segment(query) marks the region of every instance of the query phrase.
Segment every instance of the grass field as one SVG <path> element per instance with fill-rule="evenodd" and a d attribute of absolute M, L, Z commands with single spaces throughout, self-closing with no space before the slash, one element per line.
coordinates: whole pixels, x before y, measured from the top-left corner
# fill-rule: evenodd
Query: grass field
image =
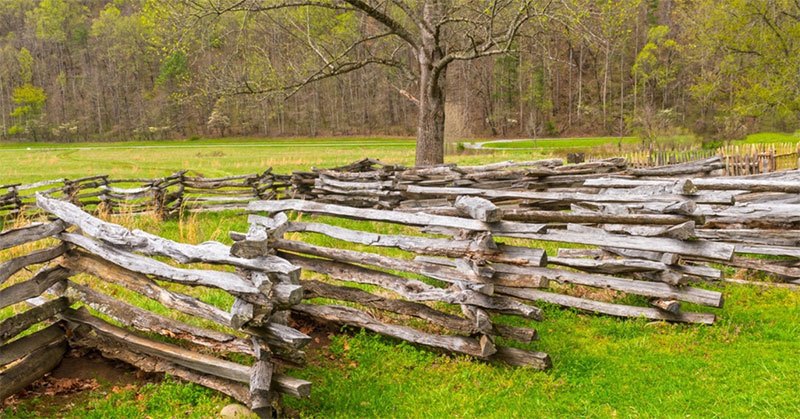
<path fill-rule="evenodd" d="M 270 167 L 280 173 L 289 173 L 293 170 L 307 170 L 311 167 L 330 167 L 349 163 L 365 157 L 377 158 L 387 162 L 412 165 L 414 160 L 414 140 L 407 138 L 376 138 L 344 137 L 340 138 L 248 139 L 216 139 L 142 142 L 50 144 L 46 143 L 14 143 L 0 144 L 0 158 L 13 164 L 0 165 L 0 183 L 27 182 L 64 177 L 81 177 L 90 174 L 108 174 L 114 177 L 130 176 L 145 177 L 165 176 L 181 169 L 188 169 L 208 177 L 260 172 Z M 466 155 L 448 156 L 446 161 L 468 164 L 490 161 L 535 159 L 547 156 L 547 152 L 527 150 L 505 150 L 488 155 Z"/>
<path fill-rule="evenodd" d="M 301 417 L 619 417 L 791 417 L 800 415 L 800 400 L 797 396 L 800 374 L 800 291 L 749 286 L 703 284 L 699 286 L 725 292 L 725 308 L 711 310 L 719 316 L 714 327 L 681 325 L 593 316 L 545 305 L 545 320 L 535 324 L 542 339 L 526 347 L 549 353 L 555 363 L 549 372 L 482 363 L 463 358 L 436 354 L 414 346 L 358 331 L 332 335 L 330 345 L 309 351 L 309 366 L 291 373 L 314 382 L 310 400 L 285 399 L 287 404 Z M 270 165 L 281 171 L 346 163 L 369 155 L 390 162 L 410 163 L 413 159 L 413 143 L 402 139 L 328 139 L 291 141 L 207 141 L 144 145 L 201 145 L 193 148 L 138 148 L 133 144 L 100 144 L 89 150 L 84 145 L 49 151 L 42 145 L 3 146 L 0 153 L 9 153 L 11 163 L 0 168 L 0 183 L 86 175 L 102 172 L 120 176 L 156 176 L 189 167 L 208 176 L 259 171 Z M 107 384 L 83 395 L 34 398 L 0 412 L 0 417 L 29 417 L 58 416 L 80 418 L 214 417 L 229 400 L 208 389 L 170 379 L 156 383 L 143 383 L 119 389 Z M 241 213 L 227 212 L 162 222 L 149 218 L 117 220 L 121 223 L 177 240 L 196 243 L 209 239 L 229 243 L 227 231 L 246 231 L 246 219 Z M 538 157 L 512 151 L 489 155 L 452 156 L 450 160 L 469 163 Z M 207 301 L 227 309 L 232 301 L 213 293 L 200 295 Z M 156 311 L 164 309 L 131 295 L 128 300 Z M 12 315 L 13 307 L 0 310 L 0 319 Z M 505 321 L 518 324 L 524 320 L 509 318 Z"/>

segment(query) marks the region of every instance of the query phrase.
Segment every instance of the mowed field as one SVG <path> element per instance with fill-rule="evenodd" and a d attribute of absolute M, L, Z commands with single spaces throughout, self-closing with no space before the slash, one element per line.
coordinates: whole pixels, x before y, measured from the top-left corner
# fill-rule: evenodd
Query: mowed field
<path fill-rule="evenodd" d="M 740 285 L 702 284 L 698 286 L 725 292 L 725 307 L 711 310 L 719 317 L 714 326 L 694 326 L 590 315 L 543 304 L 545 319 L 535 324 L 541 338 L 526 347 L 550 353 L 554 367 L 548 372 L 490 364 L 435 353 L 415 346 L 352 329 L 339 333 L 320 331 L 314 335 L 319 340 L 308 352 L 308 366 L 291 373 L 314 382 L 310 400 L 285 399 L 293 414 L 304 417 L 794 417 L 800 415 L 800 291 Z M 61 177 L 78 177 L 101 173 L 117 176 L 160 176 L 185 168 L 210 176 L 258 172 L 270 167 L 279 172 L 344 164 L 367 156 L 390 163 L 412 164 L 414 152 L 413 140 L 392 138 L 313 139 L 309 140 L 209 140 L 149 143 L 121 143 L 86 145 L 8 145 L 1 147 L 0 183 L 14 183 Z M 230 400 L 212 391 L 170 378 L 156 382 L 134 381 L 123 386 L 99 378 L 100 388 L 78 394 L 30 398 L 0 411 L 0 417 L 27 417 L 58 416 L 79 418 L 214 417 Z M 117 220 L 172 239 L 196 243 L 211 239 L 229 243 L 228 231 L 247 231 L 246 217 L 240 212 L 225 212 L 159 222 L 150 218 Z M 448 161 L 469 164 L 539 158 L 544 155 L 521 149 L 488 154 L 448 157 Z M 210 295 L 200 297 L 225 309 L 232 302 Z M 0 319 L 12 315 L 13 308 L 0 310 Z M 745 275 L 727 270 L 727 275 Z"/>
<path fill-rule="evenodd" d="M 308 170 L 312 167 L 330 167 L 349 163 L 366 157 L 377 158 L 388 163 L 412 165 L 414 161 L 415 143 L 411 138 L 338 137 L 334 138 L 250 139 L 217 139 L 103 143 L 14 143 L 0 144 L 0 158 L 5 163 L 0 166 L 0 183 L 16 183 L 58 178 L 76 178 L 93 174 L 107 174 L 113 177 L 155 177 L 167 175 L 180 170 L 189 170 L 207 177 L 219 177 L 228 175 L 261 172 L 271 167 L 277 172 L 289 173 L 293 170 Z M 500 151 L 491 154 L 448 156 L 446 161 L 464 164 L 477 164 L 491 161 L 532 159 L 548 155 L 546 151 L 521 149 Z"/>

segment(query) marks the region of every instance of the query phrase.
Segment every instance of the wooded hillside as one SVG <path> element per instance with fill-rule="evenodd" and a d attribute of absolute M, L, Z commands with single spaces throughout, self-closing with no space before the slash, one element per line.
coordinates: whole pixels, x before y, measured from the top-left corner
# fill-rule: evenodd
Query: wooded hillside
<path fill-rule="evenodd" d="M 329 55 L 358 38 L 369 38 L 347 52 L 348 57 L 370 57 L 375 51 L 390 52 L 398 64 L 412 61 L 408 51 L 381 37 L 375 21 L 341 8 L 338 0 L 315 2 L 319 7 L 280 8 L 262 14 L 262 9 L 280 2 L 268 0 L 4 0 L 0 2 L 0 138 L 33 140 L 142 139 L 196 136 L 261 135 L 413 134 L 416 128 L 415 81 L 399 66 L 369 65 L 295 89 L 290 88 L 306 81 Z M 796 130 L 800 107 L 800 4 L 792 0 L 559 0 L 531 2 L 536 13 L 521 29 L 511 53 L 453 62 L 447 74 L 447 123 L 453 136 L 536 136 L 637 133 L 646 138 L 683 129 L 711 138 L 733 139 L 755 129 Z M 512 25 L 499 13 L 497 27 Z M 477 4 L 453 0 L 447 6 Z"/>

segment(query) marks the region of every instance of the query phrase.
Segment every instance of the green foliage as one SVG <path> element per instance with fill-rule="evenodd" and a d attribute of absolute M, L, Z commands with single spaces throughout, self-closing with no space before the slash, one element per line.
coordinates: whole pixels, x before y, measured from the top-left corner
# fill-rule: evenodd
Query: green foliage
<path fill-rule="evenodd" d="M 27 48 L 23 47 L 19 51 L 17 55 L 17 60 L 19 64 L 19 68 L 20 78 L 24 84 L 32 83 L 34 61 L 32 56 L 30 52 Z"/>
<path fill-rule="evenodd" d="M 189 74 L 187 57 L 185 53 L 181 51 L 175 51 L 168 55 L 163 61 L 157 78 L 156 79 L 156 85 L 163 85 L 169 83 L 178 83 L 186 78 Z"/>
<path fill-rule="evenodd" d="M 9 135 L 16 135 L 24 133 L 31 133 L 36 140 L 36 127 L 42 114 L 47 97 L 45 90 L 27 83 L 22 86 L 15 89 L 12 94 L 12 100 L 15 106 L 10 115 L 19 122 L 9 129 Z"/>
<path fill-rule="evenodd" d="M 36 8 L 27 14 L 27 18 L 35 28 L 37 38 L 48 41 L 60 43 L 70 43 L 78 45 L 84 45 L 88 34 L 88 29 L 86 25 L 86 13 L 88 9 L 75 0 L 41 0 Z"/>

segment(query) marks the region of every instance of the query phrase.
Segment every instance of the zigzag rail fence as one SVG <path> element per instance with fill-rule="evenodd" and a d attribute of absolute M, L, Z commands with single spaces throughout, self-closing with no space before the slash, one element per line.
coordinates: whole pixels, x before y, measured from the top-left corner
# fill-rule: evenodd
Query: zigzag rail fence
<path fill-rule="evenodd" d="M 711 325 L 716 314 L 695 310 L 703 306 L 718 308 L 724 303 L 722 293 L 701 288 L 704 282 L 724 280 L 723 266 L 766 272 L 782 281 L 778 286 L 795 287 L 799 279 L 800 171 L 788 171 L 755 176 L 717 177 L 726 167 L 718 157 L 707 160 L 654 168 L 628 168 L 621 159 L 564 166 L 557 160 L 464 167 L 402 168 L 367 159 L 338 168 L 299 172 L 267 182 L 255 177 L 215 179 L 205 183 L 237 189 L 248 183 L 254 198 L 221 205 L 247 209 L 249 231 L 232 233 L 233 247 L 216 242 L 188 245 L 102 221 L 83 210 L 108 210 L 112 189 L 96 177 L 77 184 L 96 182 L 99 195 L 66 193 L 58 187 L 33 196 L 34 202 L 16 206 L 18 212 L 34 206 L 52 220 L 0 232 L 0 251 L 20 250 L 0 265 L 0 309 L 13 306 L 18 314 L 0 321 L 0 399 L 9 396 L 55 367 L 70 346 L 95 348 L 105 356 L 127 362 L 147 371 L 161 371 L 224 392 L 266 417 L 278 409 L 281 395 L 308 396 L 311 383 L 287 376 L 285 366 L 302 366 L 309 337 L 292 327 L 291 315 L 356 327 L 449 353 L 541 369 L 552 366 L 547 353 L 531 349 L 538 335 L 534 328 L 505 325 L 504 315 L 541 321 L 541 302 L 598 314 Z M 159 314 L 111 296 L 107 287 L 121 287 L 157 302 L 166 310 Z M 231 306 L 218 307 L 191 296 L 196 287 L 227 293 Z M 616 297 L 627 294 L 638 296 L 637 303 L 619 304 Z M 228 354 L 245 354 L 247 363 L 229 362 Z M 174 204 L 154 208 L 162 214 L 174 213 Z M 198 185 L 171 178 L 160 184 Z M 182 313 L 195 321 L 186 323 L 169 314 Z M 161 281 L 179 284 L 179 291 L 159 285 Z M 336 245 L 319 245 L 320 235 Z M 318 279 L 299 275 L 301 268 Z"/>

